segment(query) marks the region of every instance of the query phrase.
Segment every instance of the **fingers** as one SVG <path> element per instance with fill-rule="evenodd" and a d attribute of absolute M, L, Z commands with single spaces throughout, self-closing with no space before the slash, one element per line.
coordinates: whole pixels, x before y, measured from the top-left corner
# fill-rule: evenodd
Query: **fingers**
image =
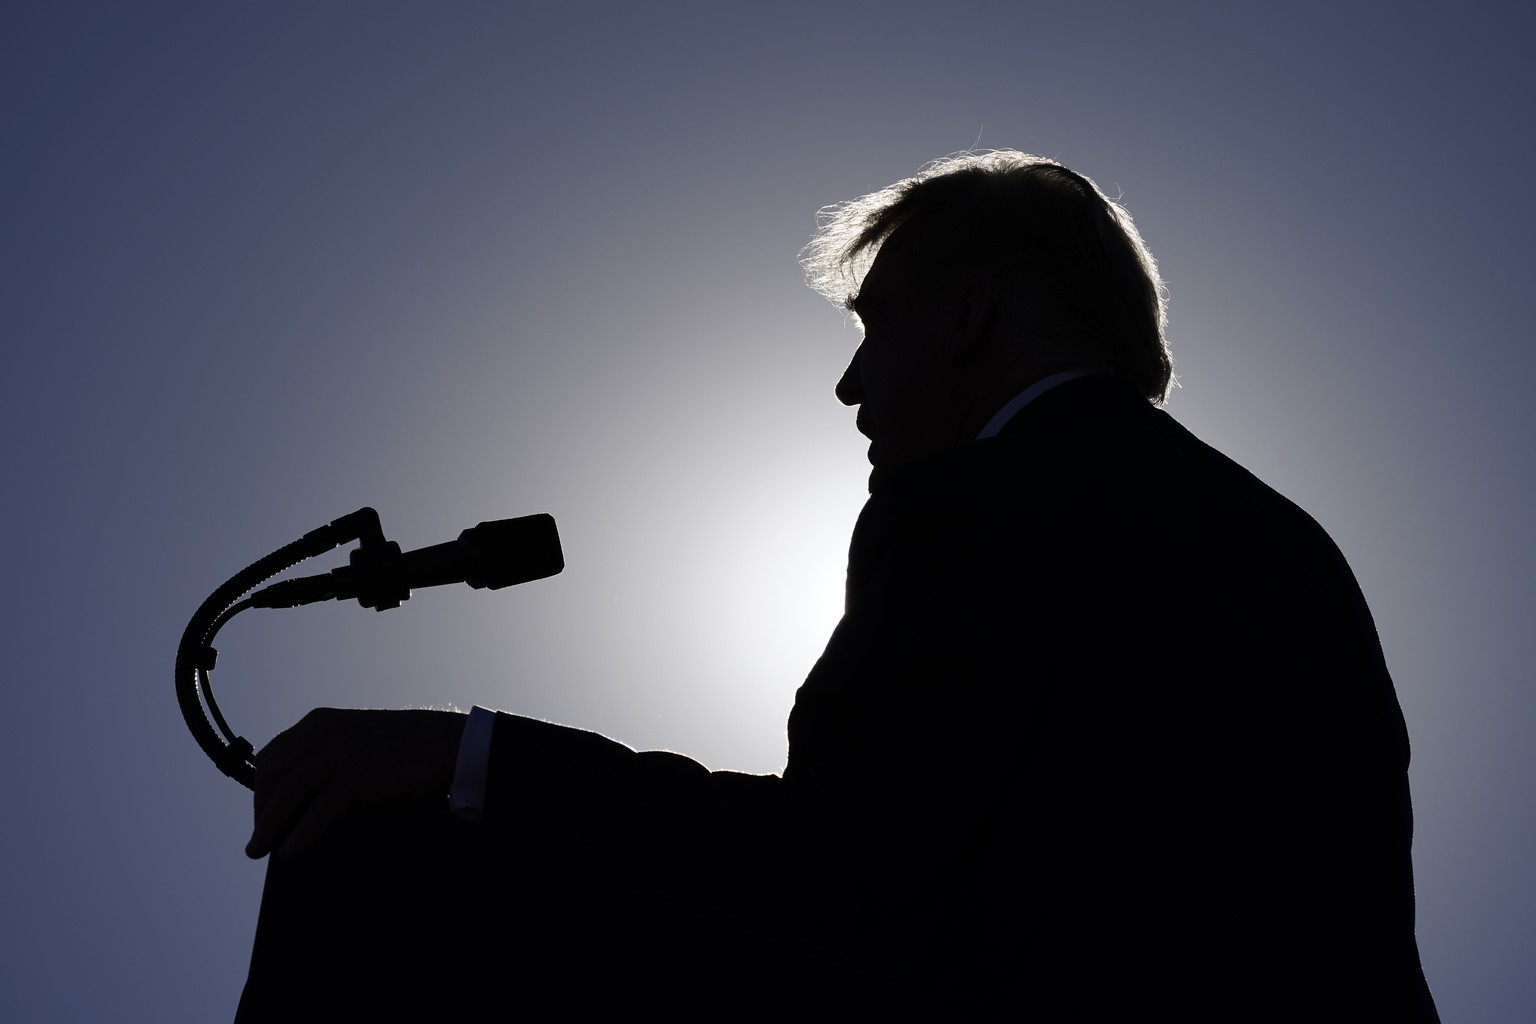
<path fill-rule="evenodd" d="M 254 859 L 276 850 L 281 857 L 296 856 L 308 849 L 332 824 L 353 811 L 382 804 L 411 802 L 445 796 L 452 780 L 453 766 L 465 716 L 455 713 L 428 711 L 376 711 L 317 709 L 276 737 L 257 755 L 254 794 L 255 825 L 245 852 Z"/>
<path fill-rule="evenodd" d="M 247 856 L 256 859 L 266 855 L 294 829 L 310 813 L 314 804 L 323 797 L 322 811 L 334 809 L 337 801 L 334 795 L 325 795 L 333 785 L 334 768 L 317 757 L 311 757 L 280 775 L 267 771 L 264 760 L 258 759 L 255 821 L 253 832 L 245 850 Z"/>
<path fill-rule="evenodd" d="M 254 859 L 266 856 L 303 819 L 318 796 L 332 787 L 339 768 L 345 764 L 345 754 L 337 749 L 341 746 L 339 733 L 345 728 L 348 714 L 328 707 L 313 710 L 293 726 L 273 738 L 256 756 L 256 776 L 253 801 L 255 825 L 245 853 Z M 335 795 L 327 798 L 325 806 L 335 808 Z"/>
<path fill-rule="evenodd" d="M 247 855 L 256 858 L 266 855 L 276 838 L 284 832 L 296 814 L 312 796 L 310 788 L 316 784 L 314 758 L 325 753 L 330 744 L 326 735 L 326 722 L 332 709 L 314 709 L 293 726 L 274 737 L 255 755 L 256 775 L 253 788 L 254 830 L 246 849 Z M 308 763 L 308 772 L 294 779 L 293 772 Z M 279 797 L 279 805 L 275 810 L 270 806 L 274 797 Z"/>
<path fill-rule="evenodd" d="M 288 832 L 277 848 L 278 857 L 289 858 L 299 856 L 309 850 L 326 831 L 340 819 L 355 809 L 353 803 L 331 791 L 324 791 L 306 805 L 303 814 Z"/>

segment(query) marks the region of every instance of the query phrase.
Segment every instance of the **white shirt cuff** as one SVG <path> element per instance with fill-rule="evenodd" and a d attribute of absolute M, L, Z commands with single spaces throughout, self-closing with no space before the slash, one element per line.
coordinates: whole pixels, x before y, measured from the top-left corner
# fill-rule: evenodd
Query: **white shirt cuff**
<path fill-rule="evenodd" d="M 468 716 L 460 741 L 449 803 L 450 811 L 457 816 L 474 821 L 480 821 L 484 811 L 489 759 L 496 713 L 476 705 Z"/>

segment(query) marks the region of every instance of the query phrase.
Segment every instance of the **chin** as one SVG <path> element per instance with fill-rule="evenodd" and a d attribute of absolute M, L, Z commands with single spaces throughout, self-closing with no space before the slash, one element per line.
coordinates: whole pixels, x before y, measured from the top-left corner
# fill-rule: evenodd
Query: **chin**
<path fill-rule="evenodd" d="M 887 471 L 882 467 L 877 466 L 872 468 L 867 480 L 867 489 L 870 494 L 874 494 L 879 484 L 887 475 Z"/>

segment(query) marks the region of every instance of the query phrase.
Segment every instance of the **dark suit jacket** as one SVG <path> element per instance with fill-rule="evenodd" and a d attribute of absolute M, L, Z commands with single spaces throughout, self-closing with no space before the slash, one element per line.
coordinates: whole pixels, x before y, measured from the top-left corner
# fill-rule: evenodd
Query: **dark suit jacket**
<path fill-rule="evenodd" d="M 915 1017 L 1024 1017 L 1041 1020 L 1435 1020 L 1415 949 L 1407 734 L 1370 614 L 1345 559 L 1313 519 L 1110 376 L 1064 383 L 1025 408 L 1001 434 L 902 469 L 866 504 L 851 541 L 845 615 L 800 691 L 790 718 L 788 762 L 781 778 L 712 772 L 674 753 L 638 753 L 594 735 L 504 714 L 497 721 L 485 818 L 494 835 L 552 842 L 597 857 L 600 872 L 680 894 L 789 950 L 800 942 L 851 987 L 885 992 Z M 763 984 L 794 987 L 797 970 L 789 961 L 764 968 L 786 974 Z"/>

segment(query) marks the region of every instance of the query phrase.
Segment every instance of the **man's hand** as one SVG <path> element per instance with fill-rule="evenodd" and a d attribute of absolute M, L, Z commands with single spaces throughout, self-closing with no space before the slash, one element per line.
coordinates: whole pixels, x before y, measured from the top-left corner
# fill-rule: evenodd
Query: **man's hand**
<path fill-rule="evenodd" d="M 283 858 L 301 854 L 335 821 L 355 811 L 381 805 L 419 802 L 447 796 L 453 778 L 458 747 L 466 716 L 457 713 L 425 710 L 345 710 L 324 708 L 314 710 L 293 727 L 275 737 L 257 756 L 254 794 L 255 828 L 244 852 L 257 859 L 274 850 Z"/>

